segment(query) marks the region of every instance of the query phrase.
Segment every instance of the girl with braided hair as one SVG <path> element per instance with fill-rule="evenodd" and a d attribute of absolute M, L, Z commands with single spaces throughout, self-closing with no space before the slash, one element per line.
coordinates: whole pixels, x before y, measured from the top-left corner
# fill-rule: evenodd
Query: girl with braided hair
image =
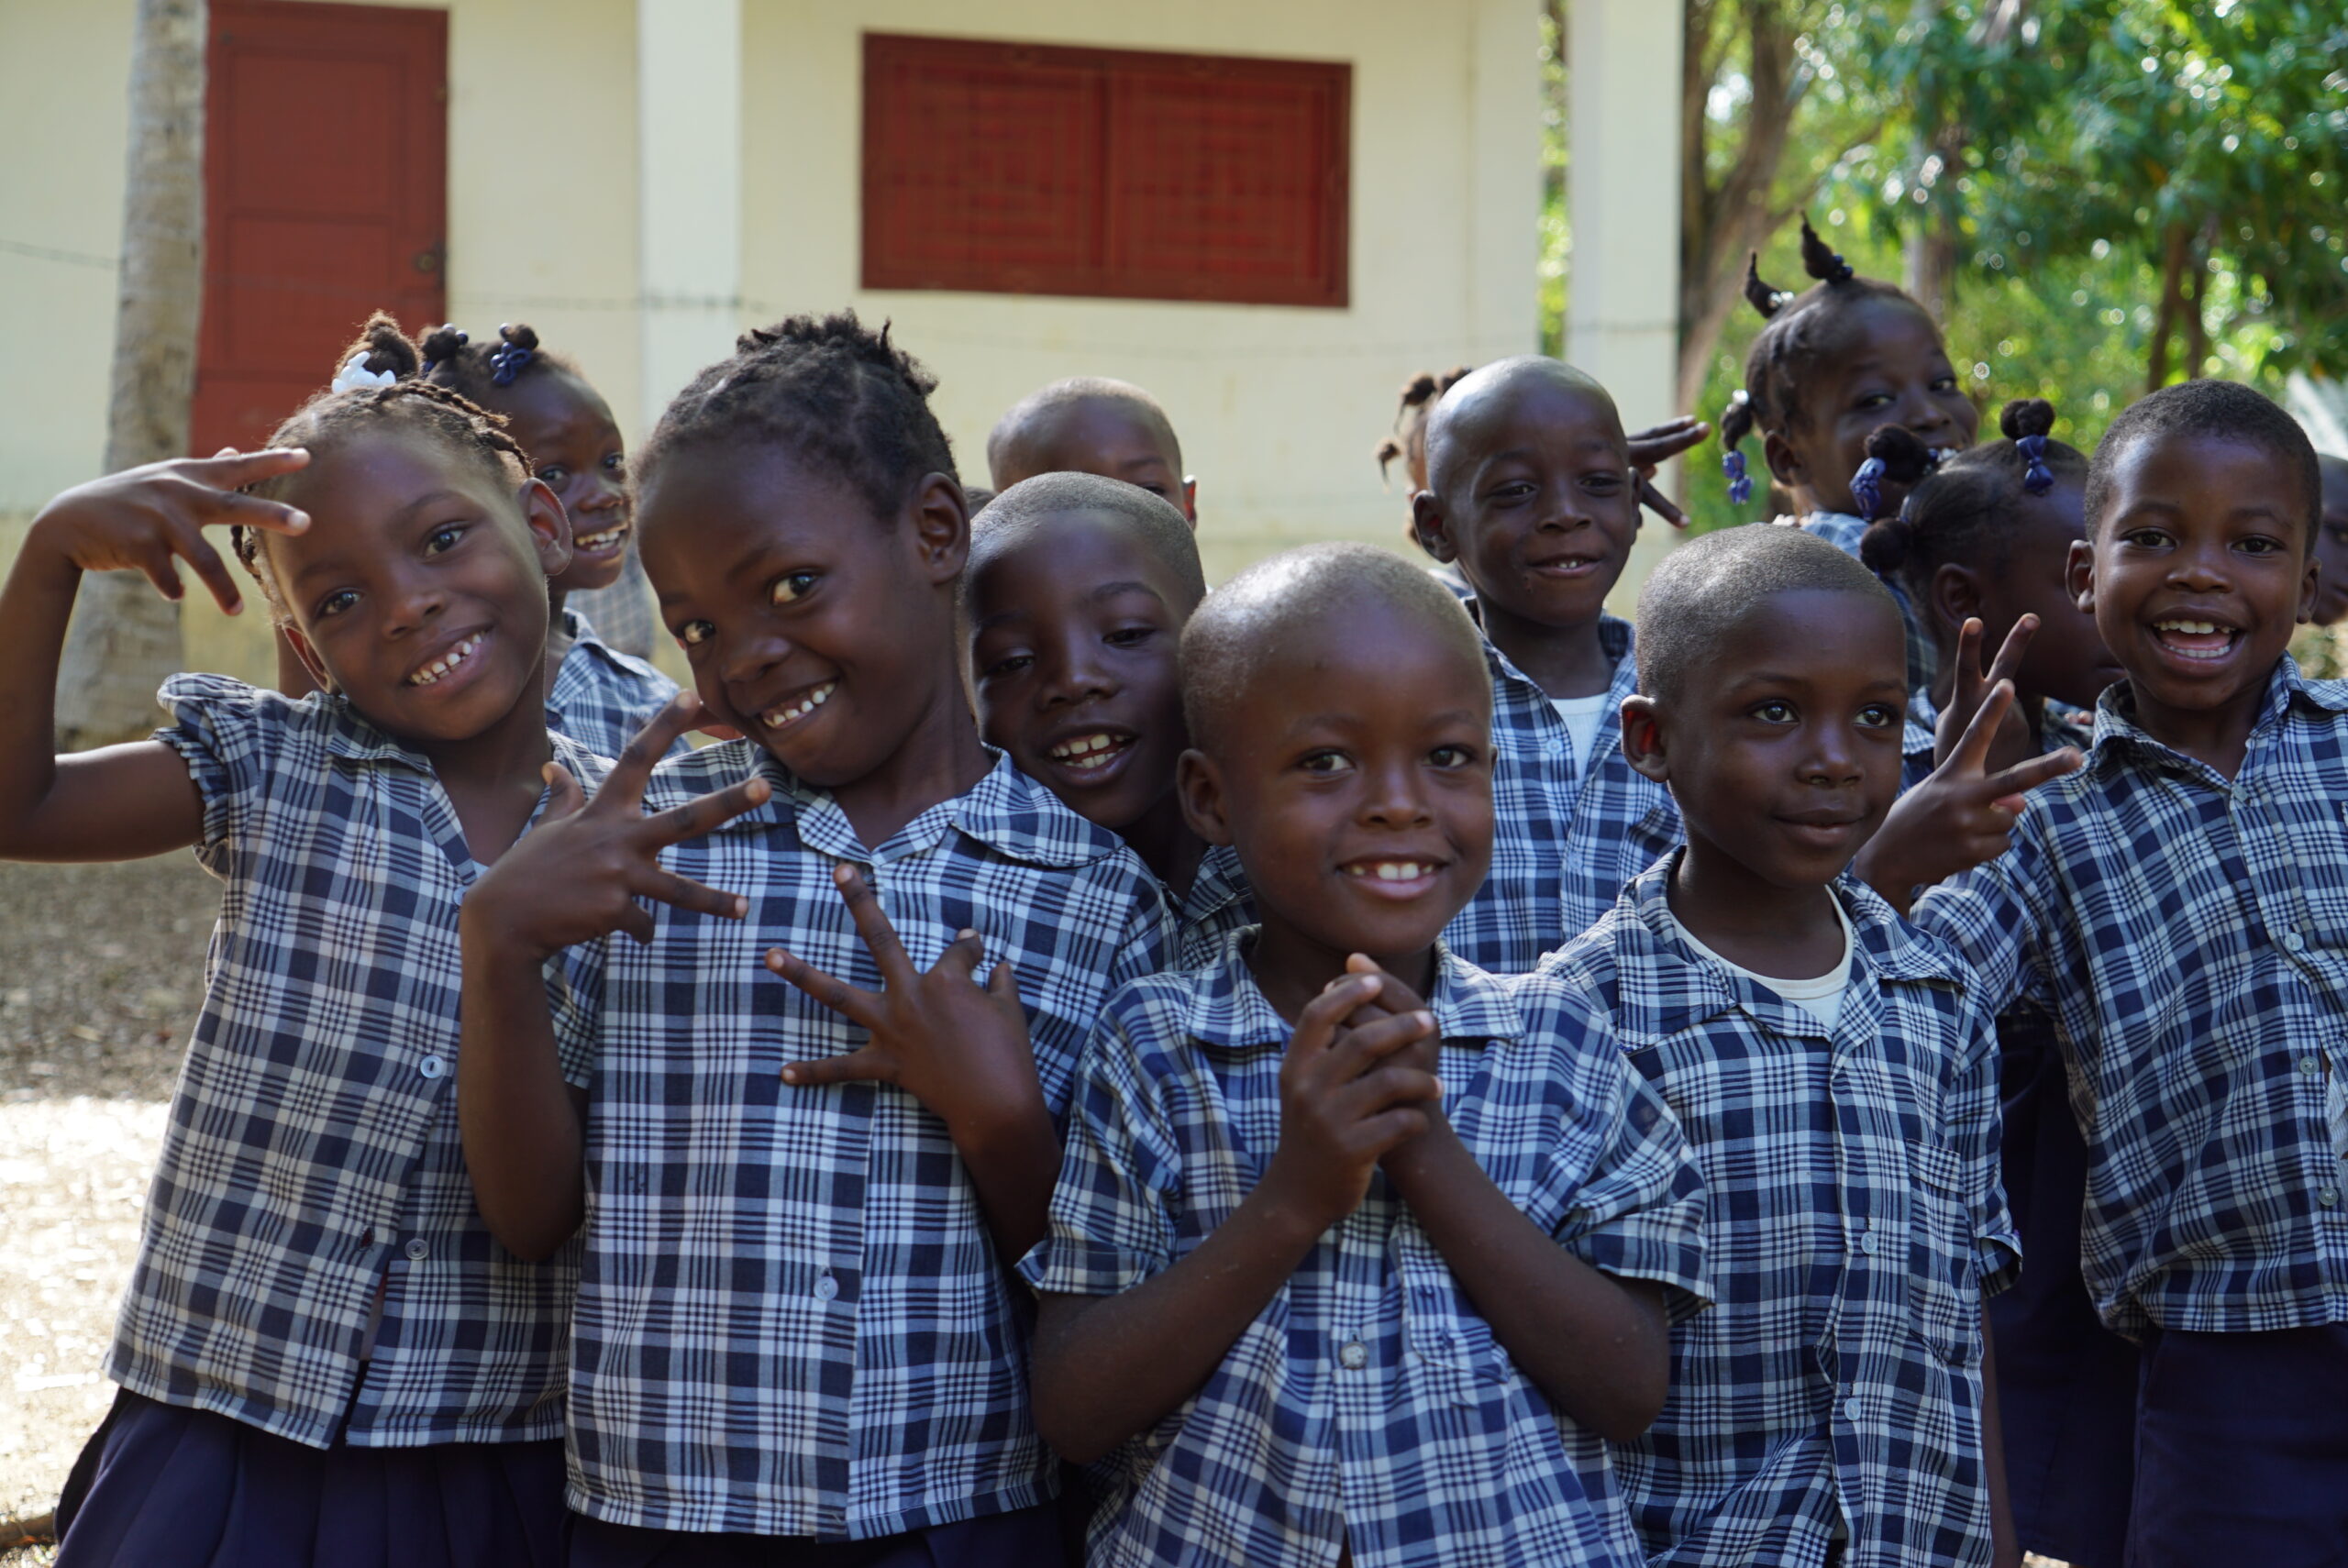
<path fill-rule="evenodd" d="M 1795 513 L 1778 521 L 1799 525 L 1855 556 L 1868 522 L 1896 513 L 1907 489 L 1924 470 L 1890 475 L 1866 445 L 1885 425 L 1903 426 L 1937 459 L 1973 444 L 1980 414 L 1964 392 L 1936 324 L 1920 304 L 1890 282 L 1861 277 L 1803 220 L 1800 252 L 1812 286 L 1798 295 L 1778 290 L 1759 278 L 1756 255 L 1748 261 L 1744 295 L 1767 323 L 1748 351 L 1744 385 L 1722 415 L 1723 465 L 1733 499 L 1741 506 L 1751 498 L 1753 480 L 1741 447 L 1745 436 L 1758 433 L 1768 472 L 1792 497 Z M 1910 635 L 1911 689 L 1930 677 L 1929 652 L 1913 608 L 1894 584 Z"/>
<path fill-rule="evenodd" d="M 560 505 L 495 420 L 459 395 L 415 378 L 415 348 L 378 315 L 335 378 L 254 453 L 152 464 L 67 491 L 38 516 L 0 598 L 0 642 L 25 679 L 0 715 L 0 856 L 53 861 L 128 859 L 188 846 L 226 886 L 202 1010 L 178 1084 L 107 1369 L 121 1388 L 61 1545 L 63 1564 L 481 1568 L 559 1560 L 563 1357 L 576 1248 L 528 1263 L 500 1248 L 480 1214 L 460 1149 L 455 1097 L 460 902 L 545 804 L 549 765 L 594 779 L 607 765 L 544 726 L 542 701 L 549 580 L 569 566 L 570 534 Z M 319 690 L 297 700 L 216 675 L 174 675 L 160 693 L 171 721 L 152 740 L 52 758 L 50 700 L 63 633 L 83 572 L 137 569 L 176 600 L 183 560 L 231 614 L 245 602 L 205 528 L 224 525 Z M 575 971 L 557 961 L 539 978 L 572 1019 Z M 583 1082 L 586 1038 L 565 1024 L 564 1072 Z"/>
<path fill-rule="evenodd" d="M 563 504 L 573 531 L 572 564 L 551 585 L 553 609 L 548 658 L 548 723 L 602 756 L 614 756 L 676 695 L 676 684 L 647 662 L 658 624 L 635 547 L 633 502 L 624 442 L 607 403 L 570 358 L 545 348 L 527 324 L 501 326 L 494 340 L 476 341 L 452 325 L 439 326 L 421 340 L 421 375 L 504 418 L 507 431 L 527 455 L 533 475 L 548 484 Z"/>

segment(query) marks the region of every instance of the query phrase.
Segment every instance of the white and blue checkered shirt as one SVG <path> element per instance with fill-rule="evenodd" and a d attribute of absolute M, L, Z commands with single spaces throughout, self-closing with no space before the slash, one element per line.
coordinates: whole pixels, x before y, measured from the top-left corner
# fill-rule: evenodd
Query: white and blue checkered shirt
<path fill-rule="evenodd" d="M 600 638 L 593 625 L 568 606 L 561 613 L 562 626 L 572 642 L 556 673 L 546 706 L 548 731 L 567 735 L 595 755 L 615 758 L 624 747 L 678 693 L 678 685 L 647 661 L 617 651 Z M 672 745 L 670 756 L 691 750 L 691 743 L 681 736 Z"/>
<path fill-rule="evenodd" d="M 1180 903 L 1180 933 L 1177 967 L 1199 967 L 1213 962 L 1220 955 L 1234 933 L 1257 922 L 1252 890 L 1235 850 L 1229 845 L 1209 845 Z"/>
<path fill-rule="evenodd" d="M 1600 723 L 1587 759 L 1578 758 L 1567 726 L 1545 692 L 1487 640 L 1493 699 L 1493 852 L 1490 874 L 1476 897 L 1443 933 L 1446 946 L 1466 961 L 1493 973 L 1521 974 L 1611 910 L 1624 885 L 1680 841 L 1678 810 L 1666 787 L 1634 771 L 1623 755 L 1615 712 L 1636 689 L 1632 625 L 1610 614 L 1598 623 L 1601 646 L 1615 668 L 1605 719 Z"/>
<path fill-rule="evenodd" d="M 1673 856 L 1634 883 L 1614 913 L 1542 967 L 1595 1001 L 1608 1031 L 1677 1114 L 1706 1181 L 1711 1310 L 1673 1326 L 1671 1385 L 1662 1414 L 1645 1435 L 1613 1449 L 1618 1474 L 1651 1562 L 1709 1568 L 1825 1561 L 1830 1540 L 1847 1534 L 1846 1564 L 1988 1563 L 1992 1544 L 1981 1439 L 1983 1291 L 2008 1284 L 2020 1254 L 1999 1187 L 1996 1047 L 1989 1019 L 1955 955 L 1899 922 L 1874 893 L 1849 880 L 1836 887 L 1854 931 L 1851 977 L 1835 1026 L 1688 948 L 1667 905 Z"/>
<path fill-rule="evenodd" d="M 429 763 L 323 693 L 297 701 L 216 675 L 177 675 L 159 696 L 177 722 L 156 737 L 181 755 L 204 804 L 198 859 L 226 885 L 206 964 L 206 993 L 178 1084 L 107 1369 L 125 1387 L 157 1400 L 210 1410 L 307 1445 L 398 1446 L 553 1438 L 561 1432 L 562 1354 L 576 1252 L 534 1265 L 508 1255 L 480 1220 L 462 1158 L 454 1097 L 460 988 L 459 907 L 479 872 Z M 576 964 L 549 965 L 548 989 L 567 1077 L 584 1082 L 589 1041 Z M 553 755 L 593 790 L 605 765 L 558 736 Z M 384 1301 L 370 1362 L 360 1357 L 378 1285 Z"/>
<path fill-rule="evenodd" d="M 873 989 L 880 977 L 831 876 L 841 861 L 860 867 L 915 965 L 926 970 L 965 927 L 983 933 L 987 964 L 1013 962 L 1047 1104 L 1063 1115 L 1080 1046 L 1110 994 L 1170 958 L 1175 933 L 1157 881 L 1130 851 L 1001 758 L 980 782 L 868 849 L 831 796 L 795 781 L 762 749 L 737 740 L 661 764 L 647 800 L 655 812 L 759 773 L 776 791 L 766 804 L 663 856 L 671 870 L 749 899 L 746 921 L 657 909 L 653 943 L 605 942 L 599 1057 L 588 1132 L 588 1209 L 570 1379 L 571 1507 L 614 1523 L 672 1530 L 866 1539 L 1033 1505 L 1052 1495 L 1055 1463 L 1032 1428 L 1027 1389 L 1027 1307 L 993 1248 L 970 1179 L 941 1121 L 903 1090 L 873 1083 L 794 1089 L 779 1077 L 784 1064 L 850 1052 L 863 1032 L 763 969 L 764 950 L 779 944 L 831 976 Z"/>
<path fill-rule="evenodd" d="M 2336 1116 L 2348 1060 L 2348 683 L 2307 681 L 2287 657 L 2276 667 L 2234 779 L 2156 742 L 2135 724 L 2125 681 L 2104 692 L 2086 767 L 2033 791 L 2006 855 L 1925 894 L 1915 918 L 1973 961 L 1993 1002 L 2038 977 L 2051 999 L 2070 1070 L 2073 1106 L 2089 1143 L 2081 1272 L 2106 1321 L 2117 1331 L 2260 1331 L 2348 1321 L 2348 1176 Z"/>
<path fill-rule="evenodd" d="M 1333 1229 L 1231 1348 L 1197 1395 L 1121 1451 L 1112 1495 L 1095 1518 L 1088 1560 L 1097 1568 L 1148 1563 L 1332 1564 L 1345 1544 L 1360 1568 L 1638 1562 L 1600 1441 L 1552 1408 L 1495 1339 L 1428 1237 L 1381 1175 L 1355 1212 Z M 1039 1293 L 1096 1297 L 1120 1293 L 1170 1267 L 1226 1221 L 1259 1180 L 1279 1141 L 1279 1072 L 1291 1033 L 1246 971 L 1240 933 L 1213 966 L 1137 981 L 1115 997 L 1085 1051 L 1047 1238 L 1019 1267 Z M 1482 1167 L 1531 1220 L 1577 1255 L 1612 1274 L 1700 1290 L 1703 1198 L 1684 1145 L 1663 1104 L 1593 1035 L 1586 1007 L 1564 988 L 1534 978 L 1491 977 L 1445 955 L 1429 1003 L 1439 1022 L 1448 1117 Z"/>

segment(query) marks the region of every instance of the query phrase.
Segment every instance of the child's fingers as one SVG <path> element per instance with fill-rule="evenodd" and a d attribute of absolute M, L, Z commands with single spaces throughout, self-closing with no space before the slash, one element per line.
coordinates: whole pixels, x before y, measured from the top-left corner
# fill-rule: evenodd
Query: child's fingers
<path fill-rule="evenodd" d="M 1348 975 L 1307 1003 L 1301 1011 L 1284 1059 L 1281 1079 L 1287 1083 L 1290 1070 L 1319 1072 L 1342 1021 L 1374 993 L 1374 987 L 1365 977 Z"/>
<path fill-rule="evenodd" d="M 1633 466 L 1647 470 L 1704 441 L 1711 433 L 1711 425 L 1694 416 L 1683 415 L 1628 436 L 1626 439 Z"/>
<path fill-rule="evenodd" d="M 1367 1146 L 1364 1152 L 1381 1156 L 1424 1134 L 1432 1124 L 1427 1112 L 1414 1106 L 1398 1106 L 1378 1113 L 1360 1123 L 1359 1133 Z"/>
<path fill-rule="evenodd" d="M 651 771 L 675 740 L 688 729 L 700 711 L 699 699 L 688 690 L 674 697 L 626 745 L 595 800 L 601 805 L 609 798 L 612 809 L 638 810 Z"/>
<path fill-rule="evenodd" d="M 789 1063 L 781 1070 L 782 1080 L 796 1088 L 817 1088 L 858 1081 L 895 1082 L 895 1074 L 890 1059 L 869 1044 L 843 1055 Z"/>
<path fill-rule="evenodd" d="M 741 895 L 726 892 L 655 867 L 630 879 L 631 892 L 690 911 L 731 919 L 741 919 L 747 914 L 748 900 Z"/>
<path fill-rule="evenodd" d="M 1416 1068 L 1390 1063 L 1348 1082 L 1337 1092 L 1335 1107 L 1344 1121 L 1353 1122 L 1365 1121 L 1391 1108 L 1440 1101 L 1444 1085 L 1436 1075 Z"/>
<path fill-rule="evenodd" d="M 1348 1081 L 1363 1075 L 1382 1060 L 1429 1037 L 1435 1030 L 1432 1014 L 1422 1010 L 1390 1016 L 1340 1032 L 1331 1052 L 1331 1069 L 1340 1081 Z"/>
<path fill-rule="evenodd" d="M 2057 751 L 2023 761 L 1986 778 L 1982 787 L 2003 806 L 2009 800 L 2016 802 L 2012 810 L 2021 811 L 2021 797 L 2032 789 L 2076 771 L 2084 765 L 2084 757 L 2076 748 L 2065 747 Z"/>
<path fill-rule="evenodd" d="M 1017 978 L 1012 963 L 1006 958 L 997 964 L 991 972 L 986 988 L 989 994 L 999 1002 L 1006 1002 L 1015 1009 L 1021 1008 L 1021 1001 Z"/>
<path fill-rule="evenodd" d="M 843 861 L 834 867 L 834 881 L 847 905 L 853 923 L 872 955 L 886 988 L 907 988 L 916 981 L 916 973 L 888 918 L 869 887 L 854 866 Z"/>
<path fill-rule="evenodd" d="M 1382 968 L 1368 955 L 1357 953 L 1348 955 L 1346 967 L 1349 973 L 1375 977 L 1379 982 L 1376 1000 L 1390 1012 L 1402 1012 L 1424 1009 L 1427 1003 L 1411 987 Z"/>
<path fill-rule="evenodd" d="M 177 602 L 184 597 L 184 589 L 174 564 L 174 551 L 159 538 L 150 546 L 140 547 L 135 568 L 145 575 L 165 599 Z"/>
<path fill-rule="evenodd" d="M 766 801 L 771 790 L 763 778 L 751 778 L 702 796 L 648 819 L 655 845 L 664 846 L 703 834 Z"/>
<path fill-rule="evenodd" d="M 542 823 L 576 814 L 585 804 L 585 793 L 576 778 L 559 762 L 548 762 L 541 771 L 549 790 L 549 799 L 540 820 Z"/>
<path fill-rule="evenodd" d="M 268 479 L 299 470 L 309 463 L 309 453 L 305 448 L 288 447 L 241 453 L 229 449 L 211 458 L 184 459 L 175 465 L 182 475 L 217 491 L 231 491 Z"/>
<path fill-rule="evenodd" d="M 984 954 L 983 941 L 979 933 L 971 928 L 960 931 L 941 955 L 932 972 L 942 973 L 969 983 Z"/>
<path fill-rule="evenodd" d="M 869 1031 L 881 1022 L 880 999 L 818 969 L 781 947 L 768 950 L 764 961 L 768 968 L 824 1006 Z"/>
<path fill-rule="evenodd" d="M 1991 683 L 2016 679 L 2024 655 L 2039 624 L 2036 614 L 2027 613 L 2018 618 L 2009 632 L 1986 678 Z"/>
<path fill-rule="evenodd" d="M 210 591 L 224 613 L 234 615 L 241 613 L 242 599 L 235 580 L 226 563 L 216 549 L 194 528 L 187 528 L 183 534 L 174 531 L 172 547 L 186 561 Z"/>
<path fill-rule="evenodd" d="M 630 937 L 640 946 L 648 946 L 653 941 L 656 929 L 654 916 L 631 899 L 617 922 L 617 929 Z"/>
<path fill-rule="evenodd" d="M 1977 775 L 1985 774 L 1989 748 L 2014 695 L 2010 682 L 2001 681 L 1993 686 L 1966 727 L 1946 766 Z"/>
<path fill-rule="evenodd" d="M 1960 627 L 1956 653 L 1957 683 L 1955 693 L 1960 703 L 1972 698 L 1987 684 L 1980 678 L 1979 649 L 1985 628 L 1978 617 L 1967 617 Z"/>
<path fill-rule="evenodd" d="M 1678 506 L 1656 488 L 1648 479 L 1642 477 L 1637 480 L 1636 491 L 1639 502 L 1672 526 L 1681 528 L 1689 527 L 1689 518 Z"/>

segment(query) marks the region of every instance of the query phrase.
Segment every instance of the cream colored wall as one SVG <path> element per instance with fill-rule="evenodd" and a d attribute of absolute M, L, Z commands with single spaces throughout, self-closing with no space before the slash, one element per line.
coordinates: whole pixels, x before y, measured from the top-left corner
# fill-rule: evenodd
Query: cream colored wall
<path fill-rule="evenodd" d="M 1198 0 L 1182 6 L 1097 0 L 1007 0 L 981 7 L 950 0 L 744 0 L 744 295 L 770 314 L 854 304 L 867 316 L 893 318 L 898 338 L 940 375 L 936 403 L 969 481 L 984 480 L 983 437 L 1001 410 L 1040 383 L 1078 373 L 1117 376 L 1147 386 L 1168 408 L 1200 484 L 1201 535 L 1211 579 L 1290 544 L 1341 536 L 1401 545 L 1404 498 L 1382 491 L 1369 453 L 1392 417 L 1396 390 L 1413 371 L 1533 348 L 1539 113 L 1534 8 L 1517 0 Z M 1345 61 L 1353 63 L 1352 304 L 1345 311 L 863 290 L 858 289 L 859 33 L 869 30 Z"/>
<path fill-rule="evenodd" d="M 610 398 L 625 429 L 640 429 L 636 293 L 635 0 L 451 0 L 449 39 L 448 312 L 471 332 L 493 332 L 500 321 L 528 320 L 547 342 L 574 354 Z M 111 259 L 119 248 L 132 0 L 6 0 L 0 14 L 0 240 Z M 0 246 L 0 559 L 11 558 L 25 517 L 55 491 L 96 473 L 102 458 L 116 286 L 110 269 L 33 257 Z M 261 616 L 231 619 L 191 597 L 185 621 L 189 665 L 266 680 L 272 667 Z"/>

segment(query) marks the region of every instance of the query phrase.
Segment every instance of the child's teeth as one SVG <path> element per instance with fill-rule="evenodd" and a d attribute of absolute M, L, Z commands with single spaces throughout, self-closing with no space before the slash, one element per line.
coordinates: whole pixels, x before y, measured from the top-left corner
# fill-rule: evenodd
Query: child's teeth
<path fill-rule="evenodd" d="M 474 634 L 446 655 L 410 678 L 410 685 L 426 685 L 434 683 L 446 673 L 459 665 L 479 646 L 483 634 Z"/>
<path fill-rule="evenodd" d="M 1050 749 L 1053 759 L 1080 767 L 1096 767 L 1104 764 L 1119 743 L 1116 738 L 1105 734 L 1095 734 L 1063 742 Z"/>
<path fill-rule="evenodd" d="M 1411 862 L 1384 862 L 1374 864 L 1356 873 L 1382 880 L 1396 881 L 1412 879 L 1431 873 L 1432 867 L 1422 863 Z"/>
<path fill-rule="evenodd" d="M 603 549 L 616 544 L 626 531 L 620 527 L 613 528 L 580 537 L 575 541 L 578 547 L 592 549 Z"/>
<path fill-rule="evenodd" d="M 762 723 L 770 728 L 780 728 L 793 722 L 825 703 L 836 689 L 836 682 L 830 682 L 816 688 L 796 702 L 770 711 L 762 716 Z"/>

